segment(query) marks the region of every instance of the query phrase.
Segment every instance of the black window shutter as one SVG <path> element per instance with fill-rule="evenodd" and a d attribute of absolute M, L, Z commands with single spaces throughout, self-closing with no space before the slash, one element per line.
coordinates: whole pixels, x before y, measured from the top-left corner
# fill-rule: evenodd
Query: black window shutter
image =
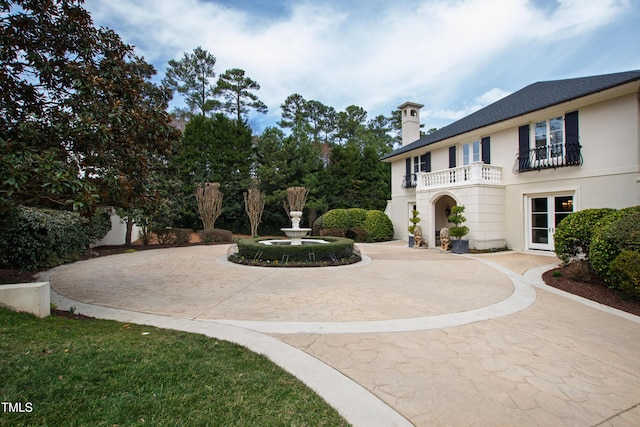
<path fill-rule="evenodd" d="M 481 139 L 482 162 L 486 164 L 490 164 L 490 137 L 485 137 Z"/>
<path fill-rule="evenodd" d="M 412 165 L 412 161 L 410 157 L 406 159 L 406 165 L 405 184 L 405 188 L 410 188 L 411 186 Z"/>
<path fill-rule="evenodd" d="M 580 161 L 581 153 L 580 154 L 581 147 L 579 143 L 578 124 L 578 111 L 574 111 L 566 114 L 565 119 L 566 141 L 565 145 L 566 153 L 566 161 L 567 165 L 579 165 Z"/>
<path fill-rule="evenodd" d="M 530 144 L 529 140 L 530 136 L 529 129 L 529 124 L 519 127 L 519 166 L 518 171 L 525 171 L 530 169 L 530 163 L 529 156 Z"/>
<path fill-rule="evenodd" d="M 456 166 L 456 146 L 453 146 L 449 147 L 449 168 L 455 168 Z"/>
<path fill-rule="evenodd" d="M 431 172 L 431 153 L 429 152 L 421 156 L 421 172 Z"/>

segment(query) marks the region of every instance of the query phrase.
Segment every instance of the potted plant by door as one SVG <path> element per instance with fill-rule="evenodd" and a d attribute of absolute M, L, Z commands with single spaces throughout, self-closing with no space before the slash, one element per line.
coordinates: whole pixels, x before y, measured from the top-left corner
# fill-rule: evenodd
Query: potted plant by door
<path fill-rule="evenodd" d="M 454 206 L 452 209 L 452 213 L 447 220 L 455 225 L 449 228 L 449 233 L 451 237 L 455 237 L 455 239 L 451 241 L 452 252 L 459 254 L 468 253 L 469 249 L 469 240 L 460 240 L 469 233 L 469 228 L 462 224 L 467 220 L 463 215 L 465 208 L 464 206 Z"/>
<path fill-rule="evenodd" d="M 419 211 L 415 210 L 412 211 L 412 216 L 409 220 L 411 224 L 408 228 L 409 234 L 410 232 L 408 246 L 413 247 L 415 243 L 414 231 L 418 225 L 418 223 L 422 220 L 417 216 L 419 215 Z"/>

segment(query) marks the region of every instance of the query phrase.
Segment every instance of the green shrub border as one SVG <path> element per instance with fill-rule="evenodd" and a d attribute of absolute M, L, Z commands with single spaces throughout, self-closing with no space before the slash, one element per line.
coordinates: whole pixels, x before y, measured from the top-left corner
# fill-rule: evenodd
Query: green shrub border
<path fill-rule="evenodd" d="M 352 264 L 361 260 L 360 254 L 354 248 L 354 240 L 346 238 L 322 236 L 322 237 L 310 236 L 306 238 L 322 239 L 330 243 L 314 245 L 300 245 L 296 246 L 286 245 L 265 245 L 258 242 L 265 240 L 274 240 L 267 238 L 253 238 L 241 239 L 237 242 L 238 252 L 229 256 L 229 260 L 236 263 L 249 265 L 272 266 L 310 266 L 341 265 Z"/>
<path fill-rule="evenodd" d="M 616 290 L 620 291 L 624 297 L 640 300 L 640 251 L 623 250 L 611 263 L 609 269 L 609 273 L 612 283 Z"/>
<path fill-rule="evenodd" d="M 589 258 L 593 270 L 602 278 L 611 284 L 611 278 L 609 275 L 609 268 L 611 264 L 621 251 L 627 249 L 633 249 L 634 239 L 630 235 L 628 239 L 621 239 L 617 232 L 616 221 L 622 221 L 621 225 L 628 221 L 627 217 L 640 213 L 640 206 L 631 206 L 633 207 L 624 208 L 610 213 L 601 218 L 596 225 L 591 241 Z"/>
<path fill-rule="evenodd" d="M 581 258 L 585 260 L 589 260 L 590 247 L 593 234 L 599 222 L 602 218 L 617 210 L 610 208 L 593 208 L 572 213 L 566 217 L 557 225 L 554 236 L 555 250 L 558 257 L 566 264 L 575 259 Z"/>
<path fill-rule="evenodd" d="M 0 217 L 0 240 L 3 244 L 0 248 L 0 266 L 25 270 L 34 270 L 54 267 L 69 262 L 76 261 L 80 255 L 86 253 L 93 238 L 101 237 L 107 227 L 103 225 L 92 229 L 88 220 L 82 217 L 75 212 L 34 208 L 21 206 L 6 213 L 5 217 Z"/>
<path fill-rule="evenodd" d="M 364 227 L 368 234 L 367 238 L 373 242 L 388 241 L 393 240 L 394 236 L 394 231 L 393 224 L 389 217 L 383 212 L 379 210 L 369 210 L 364 223 Z"/>
<path fill-rule="evenodd" d="M 326 236 L 341 236 L 355 239 L 358 242 L 376 242 L 393 240 L 394 236 L 393 224 L 387 215 L 383 212 L 379 210 L 367 210 L 359 208 L 350 208 L 348 209 L 332 209 L 316 219 L 313 225 L 313 233 L 317 235 Z"/>

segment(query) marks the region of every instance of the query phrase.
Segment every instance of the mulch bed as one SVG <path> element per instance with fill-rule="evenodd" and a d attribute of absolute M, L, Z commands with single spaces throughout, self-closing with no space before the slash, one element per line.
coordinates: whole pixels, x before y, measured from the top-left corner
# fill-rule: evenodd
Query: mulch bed
<path fill-rule="evenodd" d="M 542 277 L 545 283 L 548 285 L 599 303 L 636 315 L 640 316 L 640 300 L 623 299 L 613 290 L 608 288 L 607 284 L 601 279 L 594 275 L 578 280 L 575 276 L 570 266 L 561 267 L 545 272 Z"/>

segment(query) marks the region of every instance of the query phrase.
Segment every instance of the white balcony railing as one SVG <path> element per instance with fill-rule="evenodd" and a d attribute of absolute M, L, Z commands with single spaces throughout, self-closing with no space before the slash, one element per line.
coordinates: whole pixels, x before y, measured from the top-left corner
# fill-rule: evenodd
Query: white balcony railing
<path fill-rule="evenodd" d="M 416 191 L 429 189 L 453 187 L 458 186 L 479 184 L 492 185 L 502 185 L 501 178 L 501 174 L 502 168 L 478 162 L 469 165 L 432 172 L 417 173 Z"/>

